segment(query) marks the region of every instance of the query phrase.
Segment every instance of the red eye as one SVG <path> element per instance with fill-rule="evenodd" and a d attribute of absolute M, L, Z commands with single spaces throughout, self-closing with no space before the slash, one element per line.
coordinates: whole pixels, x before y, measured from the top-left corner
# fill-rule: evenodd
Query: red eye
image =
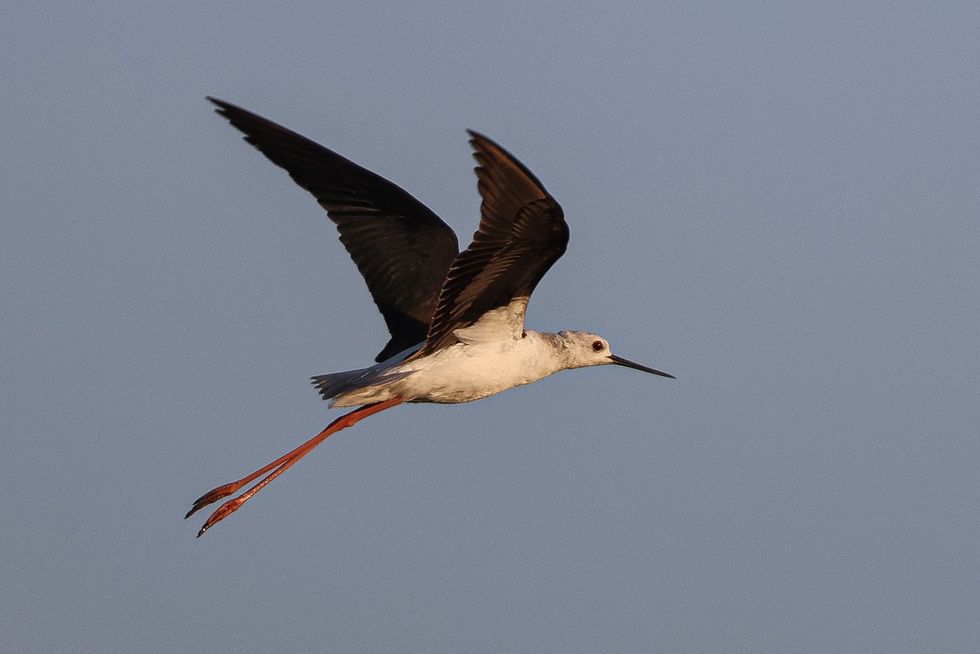
<path fill-rule="evenodd" d="M 592 349 L 596 352 L 600 352 L 604 349 L 604 345 L 602 341 L 601 340 L 597 340 L 592 343 Z"/>

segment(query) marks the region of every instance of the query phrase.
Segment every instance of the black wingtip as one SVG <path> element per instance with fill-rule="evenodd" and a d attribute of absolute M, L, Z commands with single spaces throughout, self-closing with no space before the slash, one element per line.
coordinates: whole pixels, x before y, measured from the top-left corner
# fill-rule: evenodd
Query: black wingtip
<path fill-rule="evenodd" d="M 207 101 L 216 106 L 214 112 L 228 119 L 229 112 L 240 108 L 224 100 L 208 95 L 210 96 L 205 96 Z"/>
<path fill-rule="evenodd" d="M 516 169 L 543 193 L 547 194 L 542 183 L 520 160 L 494 140 L 481 133 L 471 129 L 466 130 L 470 137 L 469 142 L 474 151 L 473 155 L 478 163 L 477 169 L 488 165 L 485 157 L 505 161 Z"/>
<path fill-rule="evenodd" d="M 498 149 L 503 150 L 501 146 L 492 139 L 482 133 L 472 129 L 466 129 L 466 133 L 468 134 L 470 144 L 475 147 L 481 142 L 488 143 Z"/>

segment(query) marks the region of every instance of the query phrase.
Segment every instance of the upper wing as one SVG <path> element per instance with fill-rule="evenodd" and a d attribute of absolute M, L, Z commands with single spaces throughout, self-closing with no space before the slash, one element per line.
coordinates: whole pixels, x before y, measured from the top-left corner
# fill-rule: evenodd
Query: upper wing
<path fill-rule="evenodd" d="M 565 251 L 570 234 L 561 208 L 530 171 L 493 141 L 470 130 L 471 142 L 477 162 L 478 189 L 482 197 L 480 225 L 470 246 L 456 257 L 441 292 L 423 352 L 431 352 L 456 341 L 454 331 L 474 324 L 490 311 L 507 307 L 502 318 L 497 311 L 487 317 L 488 328 L 506 330 L 516 339 L 523 333 L 524 312 L 531 293 L 544 274 Z"/>
<path fill-rule="evenodd" d="M 424 205 L 401 188 L 324 147 L 292 131 L 225 101 L 209 97 L 217 112 L 245 134 L 244 138 L 275 164 L 285 169 L 298 184 L 312 194 L 337 226 L 341 240 L 357 266 L 384 318 L 392 338 L 375 360 L 381 361 L 424 340 L 435 309 L 440 289 L 458 250 L 457 238 L 449 226 Z"/>

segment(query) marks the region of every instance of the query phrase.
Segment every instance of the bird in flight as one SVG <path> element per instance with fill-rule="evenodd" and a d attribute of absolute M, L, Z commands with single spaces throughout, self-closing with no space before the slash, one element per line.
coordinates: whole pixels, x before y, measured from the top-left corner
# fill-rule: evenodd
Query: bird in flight
<path fill-rule="evenodd" d="M 266 475 L 252 487 L 218 507 L 199 530 L 198 537 L 237 509 L 329 436 L 369 416 L 405 402 L 460 403 L 481 399 L 520 385 L 531 383 L 564 369 L 613 364 L 671 378 L 670 374 L 613 355 L 606 338 L 584 331 L 539 332 L 524 328 L 525 310 L 534 287 L 565 251 L 570 234 L 561 207 L 524 165 L 489 138 L 469 130 L 481 202 L 479 226 L 470 245 L 460 253 L 455 233 L 437 215 L 400 187 L 295 132 L 223 100 L 209 97 L 217 112 L 244 134 L 244 139 L 311 193 L 336 225 L 342 242 L 362 275 L 392 337 L 369 367 L 314 376 L 312 382 L 321 396 L 335 407 L 358 407 L 333 421 L 319 434 L 274 461 L 239 480 L 215 488 L 197 499 L 185 518 Z"/>

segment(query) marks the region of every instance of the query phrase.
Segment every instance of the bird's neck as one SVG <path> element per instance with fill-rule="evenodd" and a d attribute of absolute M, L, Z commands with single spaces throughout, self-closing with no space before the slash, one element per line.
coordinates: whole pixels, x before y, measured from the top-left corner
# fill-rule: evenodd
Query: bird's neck
<path fill-rule="evenodd" d="M 549 374 L 577 366 L 573 361 L 571 352 L 566 341 L 561 334 L 549 332 L 539 332 L 526 329 L 527 339 L 534 339 L 534 346 L 546 353 L 547 359 L 553 363 L 553 369 Z"/>

